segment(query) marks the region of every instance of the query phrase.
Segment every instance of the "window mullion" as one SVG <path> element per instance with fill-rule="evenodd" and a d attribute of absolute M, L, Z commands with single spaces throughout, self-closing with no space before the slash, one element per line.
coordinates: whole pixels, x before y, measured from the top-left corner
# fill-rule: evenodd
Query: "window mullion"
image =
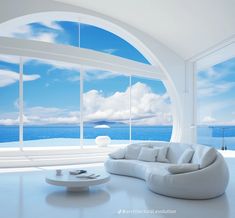
<path fill-rule="evenodd" d="M 83 143 L 84 135 L 83 137 L 84 132 L 83 127 L 83 82 L 84 84 L 83 79 L 84 71 L 82 67 L 80 69 L 80 145 L 82 149 L 83 147 Z"/>
<path fill-rule="evenodd" d="M 131 144 L 132 141 L 132 91 L 131 93 L 132 87 L 132 77 L 130 74 L 129 79 L 129 138 L 130 136 L 129 140 Z"/>
<path fill-rule="evenodd" d="M 20 57 L 20 61 L 19 76 L 19 136 L 20 148 L 22 151 L 23 141 L 23 117 L 24 111 L 23 94 L 23 59 L 24 58 Z"/>

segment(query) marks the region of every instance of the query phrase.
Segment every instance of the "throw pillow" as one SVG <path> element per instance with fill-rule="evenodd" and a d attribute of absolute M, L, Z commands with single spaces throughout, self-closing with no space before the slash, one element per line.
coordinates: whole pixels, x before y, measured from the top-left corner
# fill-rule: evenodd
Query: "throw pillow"
<path fill-rule="evenodd" d="M 154 148 L 142 147 L 140 152 L 138 156 L 138 160 L 149 162 L 154 162 L 158 153 L 159 150 Z"/>
<path fill-rule="evenodd" d="M 166 158 L 169 147 L 167 146 L 163 146 L 165 147 L 161 147 L 155 148 L 159 150 L 158 153 L 156 160 L 158 162 L 169 163 L 169 160 Z"/>
<path fill-rule="evenodd" d="M 125 159 L 135 159 L 135 160 L 137 159 L 140 152 L 141 148 L 140 146 L 135 146 L 131 145 L 133 146 L 127 146 L 125 155 Z"/>
<path fill-rule="evenodd" d="M 195 171 L 199 169 L 199 164 L 195 164 L 187 163 L 185 164 L 177 164 L 169 166 L 167 169 L 171 174 L 175 174 L 186 173 Z"/>
<path fill-rule="evenodd" d="M 178 164 L 189 163 L 190 163 L 191 160 L 193 156 L 194 152 L 195 151 L 191 148 L 187 148 L 181 155 L 177 162 Z"/>

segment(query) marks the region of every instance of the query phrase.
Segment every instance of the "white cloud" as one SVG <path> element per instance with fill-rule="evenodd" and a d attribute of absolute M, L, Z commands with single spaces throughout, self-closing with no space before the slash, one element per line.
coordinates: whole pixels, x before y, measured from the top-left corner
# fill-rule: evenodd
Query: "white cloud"
<path fill-rule="evenodd" d="M 86 70 L 86 72 L 84 76 L 84 79 L 87 81 L 97 80 L 101 80 L 110 78 L 114 78 L 122 74 L 119 74 L 107 71 L 97 70 Z"/>
<path fill-rule="evenodd" d="M 27 35 L 25 38 L 32 40 L 46 42 L 50 43 L 54 43 L 56 40 L 55 41 L 56 35 L 57 34 L 51 33 L 43 33 L 37 36 Z"/>
<path fill-rule="evenodd" d="M 119 50 L 114 48 L 110 48 L 108 49 L 103 49 L 102 51 L 106 53 L 113 54 L 117 52 Z"/>
<path fill-rule="evenodd" d="M 166 101 L 166 95 L 159 95 L 155 93 L 145 84 L 139 82 L 132 86 L 132 119 L 134 125 L 150 125 L 171 124 L 171 112 L 170 105 Z M 128 123 L 130 111 L 129 110 L 129 88 L 124 92 L 117 92 L 112 95 L 113 96 L 105 97 L 101 93 L 96 90 L 92 90 L 84 94 L 84 101 L 85 109 L 84 107 L 85 117 L 85 121 L 98 121 L 102 120 L 118 122 L 124 122 Z"/>
<path fill-rule="evenodd" d="M 235 87 L 235 82 L 219 81 L 221 82 L 216 83 L 212 81 L 209 79 L 201 79 L 203 80 L 198 80 L 198 96 L 199 98 L 206 97 L 214 96 L 219 94 L 228 92 L 230 90 L 234 87 Z"/>
<path fill-rule="evenodd" d="M 3 30 L 5 31 L 2 31 L 1 36 L 10 37 L 22 38 L 24 39 L 40 41 L 52 43 L 55 43 L 57 35 L 53 30 L 62 31 L 64 30 L 59 26 L 59 25 L 54 22 L 47 20 L 43 20 L 45 21 L 37 22 L 48 28 L 51 28 L 52 30 L 51 32 L 45 32 L 35 35 L 32 29 L 29 24 L 24 24 L 24 25 L 8 27 Z"/>
<path fill-rule="evenodd" d="M 30 107 L 25 109 L 25 118 L 27 119 L 24 123 L 37 125 L 48 124 L 78 124 L 80 120 L 80 115 L 79 111 L 70 111 L 66 109 L 64 109 L 53 107 L 45 107 L 38 106 L 34 107 Z"/>
<path fill-rule="evenodd" d="M 201 98 L 209 97 L 218 95 L 230 91 L 234 86 L 235 88 L 235 82 L 227 81 L 226 81 L 223 79 L 231 73 L 229 70 L 225 69 L 221 72 L 218 72 L 216 71 L 212 68 L 211 68 L 206 71 L 199 72 L 198 75 L 197 85 L 198 87 L 198 97 Z"/>
<path fill-rule="evenodd" d="M 47 27 L 48 28 L 50 28 L 56 30 L 63 31 L 63 28 L 54 21 L 51 20 L 51 18 L 48 19 L 44 19 L 38 22 L 41 24 Z"/>
<path fill-rule="evenodd" d="M 30 25 L 29 27 L 26 23 L 25 25 L 7 25 L 7 26 L 5 25 L 3 29 L 3 31 L 1 31 L 1 36 L 8 37 L 15 37 L 15 35 L 16 33 L 21 35 L 22 34 L 27 34 L 31 32 Z"/>
<path fill-rule="evenodd" d="M 167 94 L 160 95 L 153 92 L 146 84 L 138 82 L 132 86 L 132 120 L 133 125 L 165 125 L 172 124 L 171 107 L 169 103 Z M 109 96 L 104 96 L 103 93 L 96 90 L 91 90 L 84 94 L 84 118 L 86 122 L 104 121 L 129 123 L 129 117 L 130 113 L 129 108 L 129 88 L 122 92 L 116 92 Z M 38 106 L 36 107 L 26 107 L 24 111 L 25 115 L 24 119 L 26 124 L 36 125 L 47 124 L 79 124 L 80 120 L 80 114 L 79 110 L 64 109 L 53 107 L 44 107 Z M 18 121 L 8 114 L 6 115 L 2 114 L 1 117 L 0 124 L 13 123 Z M 8 117 L 4 121 L 3 117 Z"/>
<path fill-rule="evenodd" d="M 19 57 L 18 56 L 8 55 L 0 55 L 0 61 L 7 62 L 13 64 L 19 64 Z"/>
<path fill-rule="evenodd" d="M 7 125 L 5 126 L 12 125 L 18 125 L 19 123 L 19 119 L 5 118 L 7 119 L 0 119 L 0 125 Z"/>
<path fill-rule="evenodd" d="M 215 119 L 214 124 L 219 125 L 219 124 L 224 125 L 230 123 L 234 116 L 233 115 L 232 111 L 235 106 L 235 103 L 233 99 L 228 99 L 224 98 L 223 100 L 219 99 L 213 100 L 215 99 L 211 100 L 206 99 L 202 101 L 199 101 L 198 110 L 198 120 L 199 124 L 205 124 L 207 123 L 205 118 L 208 117 Z M 225 112 L 226 110 L 226 114 Z"/>
<path fill-rule="evenodd" d="M 36 59 L 36 60 L 34 59 L 28 58 L 24 60 L 27 62 L 34 60 L 32 61 L 36 62 L 34 63 L 39 65 L 42 64 L 46 64 L 51 65 L 54 67 L 52 68 L 51 69 L 51 70 L 60 69 L 65 69 L 79 71 L 80 69 L 79 65 L 71 63 L 61 62 L 56 61 L 52 60 L 42 59 Z"/>
<path fill-rule="evenodd" d="M 6 70 L 0 70 L 0 87 L 4 87 L 12 84 L 18 81 L 19 81 L 19 74 L 15 72 Z M 33 75 L 24 75 L 23 77 L 23 81 L 31 81 L 36 80 L 40 78 L 40 76 L 36 74 L 31 74 Z"/>
<path fill-rule="evenodd" d="M 215 123 L 216 121 L 216 119 L 210 116 L 206 116 L 202 119 L 202 123 L 209 124 Z"/>

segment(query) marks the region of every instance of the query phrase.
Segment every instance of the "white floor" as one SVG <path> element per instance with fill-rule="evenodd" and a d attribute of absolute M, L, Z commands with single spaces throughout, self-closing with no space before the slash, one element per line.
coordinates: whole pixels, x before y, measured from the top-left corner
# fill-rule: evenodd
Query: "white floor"
<path fill-rule="evenodd" d="M 171 218 L 230 218 L 235 217 L 235 209 L 234 205 L 235 199 L 235 175 L 232 173 L 235 172 L 235 158 L 230 157 L 226 158 L 229 165 L 230 173 L 231 178 L 225 195 L 215 199 L 199 201 L 200 200 L 183 200 L 166 197 L 155 194 L 148 190 L 144 181 L 138 179 L 112 175 L 109 183 L 101 185 L 91 188 L 89 192 L 77 193 L 72 193 L 66 192 L 64 188 L 49 185 L 45 183 L 44 178 L 48 169 L 34 169 L 33 171 L 19 172 L 9 172 L 3 171 L 0 175 L 0 218 L 69 218 L 91 218 L 134 217 L 141 217 L 146 218 L 150 217 Z M 93 165 L 92 168 L 99 168 L 103 166 Z M 88 168 L 91 166 L 85 166 L 82 168 Z"/>

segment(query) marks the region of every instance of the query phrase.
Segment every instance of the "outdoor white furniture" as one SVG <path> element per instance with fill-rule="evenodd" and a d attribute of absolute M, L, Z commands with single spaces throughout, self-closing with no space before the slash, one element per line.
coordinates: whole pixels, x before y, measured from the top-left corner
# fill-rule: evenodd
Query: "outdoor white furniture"
<path fill-rule="evenodd" d="M 105 183 L 109 181 L 110 179 L 110 175 L 104 171 L 93 171 L 88 170 L 87 173 L 82 174 L 78 175 L 70 175 L 69 171 L 68 170 L 64 170 L 63 172 L 62 170 L 62 175 L 56 175 L 56 172 L 50 173 L 51 174 L 46 177 L 46 182 L 52 185 L 61 186 L 62 186 L 66 187 L 68 191 L 72 191 L 76 192 L 83 191 L 87 191 L 89 188 L 89 186 L 97 185 Z M 100 175 L 96 178 L 85 178 L 86 176 L 93 175 Z"/>
<path fill-rule="evenodd" d="M 111 142 L 111 138 L 108 136 L 97 136 L 95 140 L 96 144 L 101 147 L 105 147 L 109 145 Z"/>
<path fill-rule="evenodd" d="M 144 143 L 128 145 L 126 148 L 126 156 L 123 158 L 123 150 L 116 153 L 113 157 L 108 159 L 105 163 L 106 170 L 110 173 L 134 177 L 145 180 L 148 188 L 154 192 L 167 196 L 186 199 L 207 199 L 216 197 L 221 195 L 225 192 L 229 178 L 229 172 L 225 161 L 222 155 L 215 149 L 207 146 L 199 145 L 193 145 L 177 143 L 159 142 L 155 142 L 153 143 Z M 143 146 L 155 148 L 160 147 L 167 147 L 168 151 L 166 155 L 166 159 L 165 163 L 156 161 L 150 162 L 138 160 L 137 156 Z M 189 148 L 195 151 L 189 164 L 179 164 L 179 160 L 184 151 Z M 176 172 L 175 174 L 170 172 L 169 167 L 173 168 L 179 166 L 180 171 L 186 166 L 199 166 L 190 172 L 186 171 L 182 173 Z M 132 153 L 127 154 L 127 150 L 132 148 Z"/>

